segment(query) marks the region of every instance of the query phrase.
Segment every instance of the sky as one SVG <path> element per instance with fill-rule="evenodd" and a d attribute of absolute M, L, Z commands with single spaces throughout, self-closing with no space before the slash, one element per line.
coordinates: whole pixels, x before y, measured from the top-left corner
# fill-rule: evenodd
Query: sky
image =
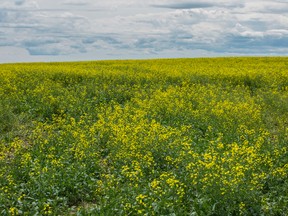
<path fill-rule="evenodd" d="M 0 63 L 15 62 L 56 61 L 74 61 L 108 59 L 133 59 L 199 57 L 238 56 L 262 55 L 267 56 L 288 56 L 288 0 L 220 0 L 216 1 L 208 0 L 198 1 L 190 0 L 108 0 L 102 1 L 94 0 L 0 0 Z"/>

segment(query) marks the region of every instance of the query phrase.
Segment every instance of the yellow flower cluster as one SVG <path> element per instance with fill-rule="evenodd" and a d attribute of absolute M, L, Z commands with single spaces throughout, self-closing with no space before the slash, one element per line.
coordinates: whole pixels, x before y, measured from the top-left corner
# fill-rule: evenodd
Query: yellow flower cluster
<path fill-rule="evenodd" d="M 0 215 L 59 215 L 63 214 L 92 215 L 283 215 L 287 213 L 288 193 L 288 126 L 288 76 L 286 58 L 220 58 L 216 59 L 177 59 L 145 61 L 102 61 L 98 62 L 0 65 Z"/>

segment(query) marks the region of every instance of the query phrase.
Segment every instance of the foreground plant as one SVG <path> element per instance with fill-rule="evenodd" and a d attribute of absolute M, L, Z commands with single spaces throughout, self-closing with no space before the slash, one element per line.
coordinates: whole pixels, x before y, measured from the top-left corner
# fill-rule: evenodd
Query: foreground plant
<path fill-rule="evenodd" d="M 30 64 L 0 65 L 0 215 L 285 215 L 288 210 L 288 175 L 288 121 L 288 75 L 285 58 L 220 58 L 218 59 L 181 59 L 141 61 L 114 61 L 71 63 Z"/>

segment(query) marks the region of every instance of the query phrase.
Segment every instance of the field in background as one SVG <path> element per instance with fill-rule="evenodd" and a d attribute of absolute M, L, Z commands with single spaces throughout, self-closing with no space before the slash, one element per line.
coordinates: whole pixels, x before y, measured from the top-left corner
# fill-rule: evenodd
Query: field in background
<path fill-rule="evenodd" d="M 288 211 L 288 58 L 278 58 L 222 58 L 200 59 L 179 59 L 131 61 L 100 61 L 96 62 L 13 64 L 0 65 L 0 215 L 173 215 L 285 215 Z"/>

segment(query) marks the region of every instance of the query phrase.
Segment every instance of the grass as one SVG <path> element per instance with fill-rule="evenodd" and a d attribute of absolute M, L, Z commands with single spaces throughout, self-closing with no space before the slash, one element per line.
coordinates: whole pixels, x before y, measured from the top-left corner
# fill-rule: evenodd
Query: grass
<path fill-rule="evenodd" d="M 0 65 L 0 215 L 285 215 L 288 211 L 288 127 L 288 58 L 266 58 L 221 58 L 113 61 L 58 63 L 10 64 Z"/>

